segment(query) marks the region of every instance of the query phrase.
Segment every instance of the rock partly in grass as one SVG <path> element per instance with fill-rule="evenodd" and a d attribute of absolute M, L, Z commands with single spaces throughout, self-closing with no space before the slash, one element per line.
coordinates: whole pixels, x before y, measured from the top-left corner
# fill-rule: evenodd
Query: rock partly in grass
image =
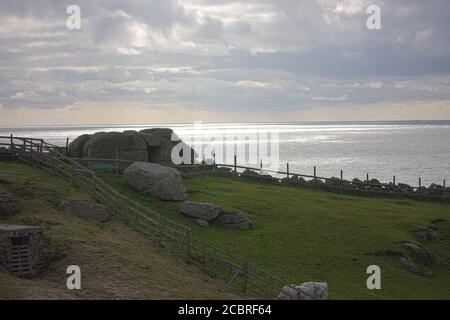
<path fill-rule="evenodd" d="M 192 222 L 202 227 L 209 228 L 207 227 L 211 227 L 210 226 L 209 222 L 201 219 L 192 219 Z"/>
<path fill-rule="evenodd" d="M 423 241 L 432 241 L 437 239 L 438 237 L 438 235 L 437 230 L 433 229 L 429 228 L 431 229 L 426 229 L 418 230 L 414 231 L 414 235 L 418 238 Z"/>
<path fill-rule="evenodd" d="M 149 194 L 154 197 L 161 200 L 176 201 L 187 200 L 187 191 L 184 185 L 179 171 L 173 168 L 153 163 L 136 162 L 124 171 L 124 180 L 139 192 Z"/>
<path fill-rule="evenodd" d="M 204 221 L 210 222 L 218 217 L 223 214 L 223 209 L 219 206 L 209 203 L 186 201 L 182 205 L 179 212 L 184 215 L 190 218 L 197 219 L 206 220 Z"/>
<path fill-rule="evenodd" d="M 64 201 L 60 203 L 59 208 L 63 212 L 71 214 L 85 220 L 89 220 L 104 223 L 110 219 L 110 215 L 105 207 L 101 205 L 83 201 L 73 200 L 67 200 L 69 201 Z"/>
<path fill-rule="evenodd" d="M 433 266 L 440 265 L 440 261 L 439 257 L 432 253 L 428 251 L 424 248 L 412 243 L 405 243 L 404 245 L 413 257 L 419 261 L 421 263 L 425 265 Z"/>
<path fill-rule="evenodd" d="M 328 300 L 328 284 L 324 282 L 307 282 L 300 285 L 285 286 L 280 293 L 277 300 Z"/>
<path fill-rule="evenodd" d="M 240 212 L 239 213 L 231 214 L 225 214 L 220 216 L 215 220 L 215 224 L 221 225 L 227 228 L 234 229 L 247 229 L 254 225 L 253 224 L 249 218 L 244 214 L 244 213 Z"/>

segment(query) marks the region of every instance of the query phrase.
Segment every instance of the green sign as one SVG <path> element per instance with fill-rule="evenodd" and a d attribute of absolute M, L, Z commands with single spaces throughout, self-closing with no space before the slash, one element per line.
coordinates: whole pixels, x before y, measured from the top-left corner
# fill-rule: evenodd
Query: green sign
<path fill-rule="evenodd" d="M 113 163 L 94 162 L 93 162 L 91 166 L 91 169 L 96 170 L 110 171 L 112 172 L 114 167 L 113 164 Z"/>

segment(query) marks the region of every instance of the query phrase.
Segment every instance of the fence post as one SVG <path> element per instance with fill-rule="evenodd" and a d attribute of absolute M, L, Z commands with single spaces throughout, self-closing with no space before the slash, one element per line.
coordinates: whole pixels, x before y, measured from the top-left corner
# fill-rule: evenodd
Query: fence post
<path fill-rule="evenodd" d="M 187 262 L 190 263 L 191 261 L 191 234 L 190 230 L 188 230 L 186 236 L 187 253 Z"/>
<path fill-rule="evenodd" d="M 66 142 L 66 153 L 68 153 L 69 143 L 69 137 L 67 137 Z"/>
<path fill-rule="evenodd" d="M 136 201 L 136 213 L 134 217 L 134 221 L 137 226 L 137 221 L 139 209 L 139 201 Z"/>
<path fill-rule="evenodd" d="M 393 184 L 395 188 L 396 185 L 396 177 L 394 174 L 393 179 Z"/>
<path fill-rule="evenodd" d="M 273 289 L 274 285 L 273 276 L 272 273 L 269 277 L 269 288 L 267 296 L 268 299 L 273 299 Z"/>
<path fill-rule="evenodd" d="M 13 142 L 13 134 L 11 134 L 10 137 L 10 148 L 12 151 L 14 143 Z"/>
<path fill-rule="evenodd" d="M 91 148 L 88 148 L 88 160 L 89 158 L 88 162 L 88 166 L 90 170 L 92 168 L 91 157 Z"/>
<path fill-rule="evenodd" d="M 421 188 L 421 177 L 419 177 L 419 188 Z"/>
<path fill-rule="evenodd" d="M 234 155 L 234 170 L 237 174 L 237 157 L 238 156 Z"/>
<path fill-rule="evenodd" d="M 161 214 L 159 217 L 159 246 L 162 247 L 164 246 L 163 235 L 163 218 Z"/>
<path fill-rule="evenodd" d="M 248 292 L 247 291 L 248 283 L 248 261 L 245 261 L 243 265 L 243 288 L 242 288 L 244 293 Z"/>
<path fill-rule="evenodd" d="M 369 175 L 367 172 L 366 177 L 366 182 L 369 182 Z"/>
<path fill-rule="evenodd" d="M 314 182 L 316 186 L 317 182 L 317 178 L 316 171 L 317 173 L 316 167 L 315 165 L 314 168 Z"/>
<path fill-rule="evenodd" d="M 341 192 L 341 196 L 343 193 L 343 187 L 344 189 L 343 182 L 343 170 L 340 170 L 340 180 Z"/>
<path fill-rule="evenodd" d="M 119 169 L 118 154 L 118 150 L 116 147 L 115 151 L 116 161 L 116 176 L 119 176 Z"/>
<path fill-rule="evenodd" d="M 289 183 L 289 175 L 290 177 L 289 170 L 289 162 L 288 161 L 286 165 L 287 179 Z"/>

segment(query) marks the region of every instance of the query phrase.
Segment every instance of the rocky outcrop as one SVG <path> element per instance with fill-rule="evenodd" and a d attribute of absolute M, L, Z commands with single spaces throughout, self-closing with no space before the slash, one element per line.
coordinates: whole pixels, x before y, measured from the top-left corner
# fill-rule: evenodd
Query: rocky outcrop
<path fill-rule="evenodd" d="M 99 222 L 103 223 L 108 221 L 110 219 L 110 215 L 108 211 L 104 206 L 97 204 L 89 202 L 76 200 L 69 200 L 60 202 L 59 209 L 64 212 L 78 217 L 82 219 L 87 220 Z"/>
<path fill-rule="evenodd" d="M 80 158 L 81 157 L 86 158 L 90 157 L 100 159 L 116 159 L 116 151 L 119 159 L 140 162 L 148 162 L 164 164 L 172 164 L 172 152 L 174 147 L 181 143 L 179 147 L 180 158 L 184 152 L 189 152 L 189 160 L 192 164 L 196 156 L 195 151 L 182 142 L 174 133 L 170 128 L 154 128 L 152 129 L 146 129 L 139 131 L 130 130 L 122 132 L 100 132 L 90 135 L 81 135 L 69 144 L 68 153 L 70 157 Z"/>
<path fill-rule="evenodd" d="M 225 228 L 243 230 L 248 229 L 253 226 L 252 221 L 242 212 L 230 214 L 225 213 L 224 209 L 214 204 L 201 202 L 185 201 L 179 211 L 181 214 L 190 219 L 197 224 L 204 227 L 208 227 L 213 224 L 225 227 Z"/>
<path fill-rule="evenodd" d="M 136 162 L 127 168 L 124 172 L 124 180 L 139 192 L 148 194 L 160 200 L 177 201 L 187 200 L 187 191 L 184 185 L 179 171 L 171 167 L 165 166 L 158 164 L 150 163 Z"/>
<path fill-rule="evenodd" d="M 309 282 L 299 285 L 284 286 L 282 290 L 278 296 L 278 300 L 328 300 L 328 284 L 324 282 Z"/>
<path fill-rule="evenodd" d="M 219 206 L 213 204 L 200 202 L 185 201 L 182 205 L 179 211 L 180 213 L 189 218 L 203 220 L 208 222 L 212 221 L 218 217 L 223 214 L 223 209 Z"/>
<path fill-rule="evenodd" d="M 0 218 L 5 218 L 20 212 L 21 208 L 21 206 L 18 202 L 16 198 L 13 194 L 7 192 L 3 192 L 1 193 L 0 194 Z"/>

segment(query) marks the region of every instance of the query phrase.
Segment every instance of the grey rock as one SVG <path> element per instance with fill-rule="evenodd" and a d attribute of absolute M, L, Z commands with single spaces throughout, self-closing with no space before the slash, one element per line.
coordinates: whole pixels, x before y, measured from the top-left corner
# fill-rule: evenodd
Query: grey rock
<path fill-rule="evenodd" d="M 70 143 L 68 147 L 68 155 L 71 157 L 75 158 L 79 158 L 83 157 L 83 150 L 84 146 L 89 139 L 90 139 L 90 135 L 86 134 L 83 134 Z"/>
<path fill-rule="evenodd" d="M 218 217 L 218 216 L 223 214 L 223 209 L 219 206 L 213 204 L 200 202 L 185 201 L 182 205 L 179 211 L 182 214 L 190 218 L 199 219 L 204 220 L 210 222 Z"/>
<path fill-rule="evenodd" d="M 209 222 L 201 219 L 192 219 L 192 222 L 202 227 L 209 228 L 207 227 L 211 227 L 210 226 Z"/>
<path fill-rule="evenodd" d="M 438 237 L 438 235 L 437 230 L 433 229 L 423 229 L 425 230 L 420 230 L 414 231 L 415 236 L 421 240 L 426 241 L 432 241 L 437 239 Z"/>
<path fill-rule="evenodd" d="M 161 200 L 178 201 L 187 200 L 187 191 L 184 185 L 179 171 L 171 167 L 153 163 L 147 163 L 137 162 L 127 168 L 124 172 L 124 180 L 139 192 L 149 194 L 154 197 Z"/>
<path fill-rule="evenodd" d="M 284 286 L 278 297 L 279 300 L 328 300 L 328 284 L 324 282 L 309 282 L 299 285 Z"/>
<path fill-rule="evenodd" d="M 68 200 L 60 203 L 59 208 L 62 211 L 78 217 L 82 219 L 100 222 L 106 222 L 110 219 L 110 215 L 106 207 L 101 205 L 89 202 L 76 200 Z"/>
<path fill-rule="evenodd" d="M 0 218 L 5 218 L 20 212 L 21 208 L 21 206 L 14 195 L 6 192 L 2 192 L 1 194 L 0 192 Z"/>
<path fill-rule="evenodd" d="M 295 287 L 296 289 L 299 293 L 298 300 L 328 300 L 328 284 L 324 282 L 308 282 L 303 284 Z"/>
<path fill-rule="evenodd" d="M 244 213 L 241 212 L 234 214 L 225 214 L 218 217 L 214 222 L 216 224 L 221 225 L 227 228 L 234 229 L 247 229 L 254 225 L 253 224 L 249 218 L 244 214 Z"/>
<path fill-rule="evenodd" d="M 144 139 L 140 137 L 134 132 L 128 132 L 124 133 L 118 132 L 101 132 L 92 135 L 83 147 L 83 156 L 86 158 L 90 156 L 93 158 L 102 159 L 116 159 L 116 150 L 117 150 L 119 159 L 123 160 L 142 161 L 148 161 L 148 154 L 147 145 Z"/>
<path fill-rule="evenodd" d="M 409 271 L 413 273 L 420 273 L 420 269 L 419 268 L 414 262 L 410 260 L 405 257 L 399 257 L 399 261 L 401 265 Z"/>
<path fill-rule="evenodd" d="M 277 298 L 279 300 L 298 300 L 298 292 L 295 288 L 286 285 L 286 286 L 283 287 Z"/>

